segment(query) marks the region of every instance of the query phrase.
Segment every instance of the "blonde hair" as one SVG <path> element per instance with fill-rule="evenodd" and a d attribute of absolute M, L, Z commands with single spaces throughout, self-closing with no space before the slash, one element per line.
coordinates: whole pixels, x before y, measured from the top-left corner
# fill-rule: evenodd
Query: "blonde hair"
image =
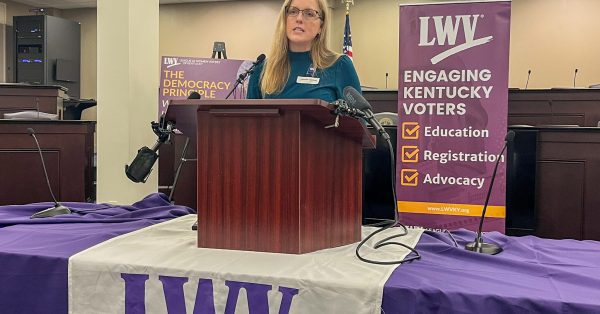
<path fill-rule="evenodd" d="M 260 78 L 260 88 L 263 96 L 270 94 L 275 94 L 282 91 L 287 81 L 290 74 L 291 68 L 288 57 L 289 47 L 286 29 L 287 16 L 286 11 L 292 0 L 285 0 L 279 13 L 276 27 L 271 48 Z M 332 65 L 341 55 L 332 51 L 327 47 L 328 27 L 327 19 L 329 18 L 328 6 L 326 0 L 317 0 L 321 17 L 321 31 L 314 39 L 310 52 L 313 65 L 316 69 L 324 69 Z"/>

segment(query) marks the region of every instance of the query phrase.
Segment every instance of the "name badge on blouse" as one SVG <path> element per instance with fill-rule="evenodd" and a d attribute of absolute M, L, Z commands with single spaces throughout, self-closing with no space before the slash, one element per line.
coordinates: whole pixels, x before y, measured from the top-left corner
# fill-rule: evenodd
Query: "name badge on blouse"
<path fill-rule="evenodd" d="M 314 85 L 319 84 L 320 78 L 316 77 L 310 77 L 298 76 L 296 82 L 296 83 L 301 84 L 307 84 Z"/>

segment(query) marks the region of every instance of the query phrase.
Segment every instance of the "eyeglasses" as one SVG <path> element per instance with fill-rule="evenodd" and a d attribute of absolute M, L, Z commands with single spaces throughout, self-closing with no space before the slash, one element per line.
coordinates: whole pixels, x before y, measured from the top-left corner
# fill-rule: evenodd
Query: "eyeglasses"
<path fill-rule="evenodd" d="M 288 17 L 297 17 L 301 12 L 304 19 L 311 20 L 322 19 L 322 18 L 318 11 L 311 9 L 304 9 L 302 10 L 298 8 L 293 6 L 289 6 L 286 10 L 286 13 Z"/>

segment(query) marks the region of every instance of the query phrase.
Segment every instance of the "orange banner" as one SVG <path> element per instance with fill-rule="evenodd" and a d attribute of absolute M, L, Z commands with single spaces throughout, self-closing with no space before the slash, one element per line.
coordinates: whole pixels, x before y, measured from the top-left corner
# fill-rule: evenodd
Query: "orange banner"
<path fill-rule="evenodd" d="M 481 216 L 483 208 L 483 205 L 459 204 L 438 203 L 422 202 L 414 202 L 398 201 L 398 210 L 402 213 L 414 213 L 423 214 L 444 215 L 467 216 Z M 505 217 L 506 207 L 504 206 L 488 206 L 486 213 L 486 217 L 503 218 Z"/>

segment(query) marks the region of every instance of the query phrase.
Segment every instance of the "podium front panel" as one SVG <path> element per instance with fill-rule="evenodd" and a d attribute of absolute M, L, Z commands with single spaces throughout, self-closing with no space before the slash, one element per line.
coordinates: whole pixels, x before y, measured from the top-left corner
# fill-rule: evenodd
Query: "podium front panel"
<path fill-rule="evenodd" d="M 197 147 L 198 165 L 198 246 L 203 247 L 287 253 L 303 253 L 360 241 L 361 175 L 361 143 L 346 136 L 342 136 L 334 129 L 325 129 L 320 121 L 309 115 L 303 115 L 301 110 L 260 110 L 253 112 L 236 109 L 231 111 L 223 110 L 199 110 Z"/>

